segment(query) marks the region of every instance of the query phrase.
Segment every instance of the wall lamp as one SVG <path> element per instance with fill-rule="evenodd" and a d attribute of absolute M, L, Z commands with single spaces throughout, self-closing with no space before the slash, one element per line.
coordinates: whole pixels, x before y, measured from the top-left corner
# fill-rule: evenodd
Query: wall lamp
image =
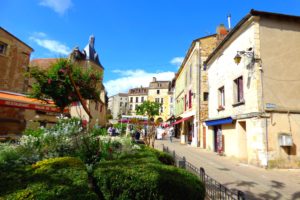
<path fill-rule="evenodd" d="M 245 56 L 251 59 L 251 62 L 254 58 L 254 53 L 251 47 L 249 48 L 245 51 L 237 51 L 237 53 L 235 57 L 234 56 L 234 61 L 237 65 L 241 62 L 242 56 Z"/>

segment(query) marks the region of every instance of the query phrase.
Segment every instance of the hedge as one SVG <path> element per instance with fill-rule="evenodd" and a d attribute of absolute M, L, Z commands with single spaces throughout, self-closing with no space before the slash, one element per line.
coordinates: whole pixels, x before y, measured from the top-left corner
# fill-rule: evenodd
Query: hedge
<path fill-rule="evenodd" d="M 109 200 L 111 199 L 128 200 L 126 199 L 137 200 L 156 199 L 177 200 L 186 199 L 184 200 L 204 199 L 205 193 L 204 185 L 202 183 L 196 176 L 182 169 L 167 165 L 162 164 L 158 159 L 158 153 L 152 150 L 146 148 L 141 150 L 140 150 L 133 154 L 126 155 L 117 160 L 107 161 L 102 162 L 97 165 L 93 175 L 104 197 Z"/>
<path fill-rule="evenodd" d="M 97 199 L 96 194 L 91 191 L 88 185 L 88 176 L 84 164 L 76 158 L 68 157 L 61 157 L 41 161 L 31 166 L 16 166 L 5 172 L 1 171 L 0 174 L 0 198 L 16 200 L 27 199 L 73 199 Z"/>

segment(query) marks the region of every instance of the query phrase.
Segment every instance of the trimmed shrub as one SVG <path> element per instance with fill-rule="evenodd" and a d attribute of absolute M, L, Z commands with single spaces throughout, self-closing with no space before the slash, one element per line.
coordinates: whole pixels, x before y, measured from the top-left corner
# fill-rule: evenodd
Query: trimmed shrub
<path fill-rule="evenodd" d="M 200 199 L 204 199 L 205 193 L 204 185 L 202 183 L 196 176 L 184 170 L 172 166 L 168 166 L 160 163 L 155 152 L 146 148 L 142 150 L 138 150 L 133 154 L 124 155 L 117 160 L 108 161 L 104 161 L 100 163 L 95 167 L 94 176 L 101 191 L 106 199 L 118 199 L 122 200 L 133 199 L 139 200 L 154 199 L 179 200 L 184 199 L 189 200 Z"/>
<path fill-rule="evenodd" d="M 70 157 L 62 157 L 60 158 L 55 158 L 41 161 L 31 166 L 20 166 L 1 174 L 1 182 L 5 183 L 5 186 L 1 184 L 0 198 L 9 199 L 73 199 L 97 199 L 97 195 L 90 190 L 88 184 L 88 176 L 84 164 L 78 159 Z"/>

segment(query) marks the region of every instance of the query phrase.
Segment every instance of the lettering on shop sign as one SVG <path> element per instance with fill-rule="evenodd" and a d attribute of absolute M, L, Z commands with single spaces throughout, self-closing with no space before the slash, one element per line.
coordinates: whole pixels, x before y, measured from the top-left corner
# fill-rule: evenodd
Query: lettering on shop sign
<path fill-rule="evenodd" d="M 60 112 L 59 108 L 55 107 L 45 106 L 41 105 L 31 104 L 24 103 L 12 101 L 2 100 L 0 100 L 0 106 L 5 106 L 17 108 L 21 108 L 28 109 L 37 110 L 52 112 Z"/>

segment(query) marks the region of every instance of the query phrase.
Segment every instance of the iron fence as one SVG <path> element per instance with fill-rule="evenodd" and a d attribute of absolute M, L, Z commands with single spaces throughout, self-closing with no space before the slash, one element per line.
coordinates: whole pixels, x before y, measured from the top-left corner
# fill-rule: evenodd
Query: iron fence
<path fill-rule="evenodd" d="M 206 174 L 204 168 L 201 167 L 199 168 L 187 161 L 185 157 L 181 157 L 174 152 L 176 151 L 170 151 L 168 147 L 163 146 L 163 151 L 172 155 L 174 159 L 175 163 L 175 166 L 182 168 L 183 168 L 199 177 L 205 185 L 206 196 L 208 199 L 217 200 L 245 200 L 245 196 L 243 192 L 239 190 L 231 190 L 226 187 L 217 181 Z"/>

